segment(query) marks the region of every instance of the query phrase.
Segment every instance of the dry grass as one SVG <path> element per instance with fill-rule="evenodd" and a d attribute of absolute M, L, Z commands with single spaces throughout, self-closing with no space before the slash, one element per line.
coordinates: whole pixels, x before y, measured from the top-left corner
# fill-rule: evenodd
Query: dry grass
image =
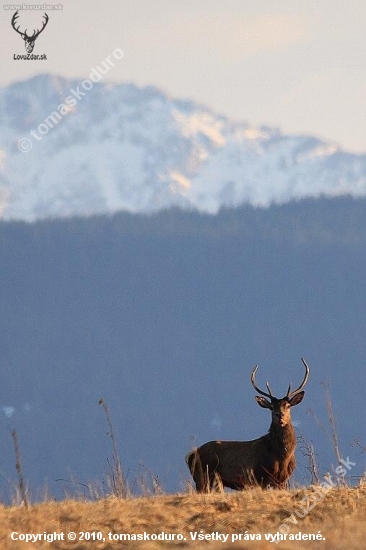
<path fill-rule="evenodd" d="M 215 550 L 228 546 L 232 549 L 256 548 L 265 550 L 270 548 L 289 549 L 321 548 L 325 550 L 360 550 L 365 547 L 366 535 L 366 487 L 352 488 L 333 488 L 303 519 L 298 519 L 298 525 L 291 525 L 288 532 L 294 534 L 299 532 L 317 534 L 320 529 L 325 541 L 283 541 L 278 544 L 264 540 L 264 533 L 276 533 L 281 525 L 296 509 L 300 511 L 301 499 L 314 493 L 311 488 L 286 491 L 266 491 L 255 489 L 237 493 L 188 494 L 120 499 L 113 497 L 94 502 L 68 500 L 57 502 L 50 501 L 26 507 L 10 507 L 0 506 L 0 546 L 1 550 L 14 549 L 44 548 L 78 550 L 90 548 L 110 550 L 120 548 L 127 548 L 151 550 L 161 548 L 203 548 Z M 82 532 L 102 532 L 106 541 L 39 541 L 34 543 L 10 540 L 10 534 L 14 531 L 21 533 L 57 533 Z M 118 534 L 123 533 L 135 534 L 142 533 L 158 534 L 162 532 L 181 534 L 187 539 L 177 542 L 145 541 L 120 542 L 108 540 L 108 533 Z M 213 541 L 205 542 L 191 541 L 190 531 L 200 533 L 201 529 L 206 533 L 217 532 L 230 535 L 227 543 Z M 261 533 L 262 540 L 231 542 L 231 535 L 247 532 L 254 534 Z"/>

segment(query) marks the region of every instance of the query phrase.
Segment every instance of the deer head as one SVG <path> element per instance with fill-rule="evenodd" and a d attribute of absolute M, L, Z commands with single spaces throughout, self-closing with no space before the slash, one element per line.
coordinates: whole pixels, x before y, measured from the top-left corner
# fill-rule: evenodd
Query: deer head
<path fill-rule="evenodd" d="M 12 19 L 11 23 L 14 30 L 20 34 L 22 38 L 25 42 L 25 48 L 28 53 L 32 53 L 35 44 L 35 40 L 37 39 L 39 35 L 44 29 L 48 22 L 49 18 L 45 12 L 44 17 L 45 21 L 44 21 L 41 29 L 34 30 L 33 35 L 29 36 L 27 34 L 27 29 L 23 32 L 19 31 L 20 25 L 16 28 L 15 25 L 16 21 L 19 16 L 18 10 L 16 11 Z"/>
<path fill-rule="evenodd" d="M 274 397 L 269 386 L 268 381 L 266 384 L 268 392 L 263 391 L 256 385 L 255 376 L 258 368 L 258 364 L 253 370 L 251 376 L 251 381 L 254 388 L 257 392 L 265 397 L 256 396 L 256 401 L 261 407 L 270 409 L 272 413 L 272 425 L 282 428 L 291 423 L 291 407 L 292 407 L 298 404 L 302 401 L 305 392 L 302 390 L 308 380 L 309 372 L 309 368 L 305 360 L 301 358 L 305 368 L 305 375 L 303 381 L 297 389 L 291 391 L 291 384 L 289 385 L 287 393 L 285 397 L 279 399 Z"/>

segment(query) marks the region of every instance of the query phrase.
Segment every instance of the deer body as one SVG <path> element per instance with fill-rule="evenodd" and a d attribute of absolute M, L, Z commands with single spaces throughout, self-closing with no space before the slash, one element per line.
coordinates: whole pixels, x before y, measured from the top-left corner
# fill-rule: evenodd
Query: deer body
<path fill-rule="evenodd" d="M 291 407 L 297 405 L 303 399 L 304 393 L 301 389 L 305 385 L 309 372 L 309 368 L 303 359 L 306 370 L 304 381 L 298 389 L 291 393 L 289 388 L 286 396 L 280 400 L 273 396 L 267 383 L 269 393 L 263 392 L 255 385 L 255 374 L 257 367 L 252 371 L 252 383 L 257 391 L 270 398 L 270 401 L 262 397 L 256 396 L 256 400 L 261 407 L 270 409 L 272 413 L 272 420 L 268 434 L 251 441 L 211 441 L 192 451 L 186 456 L 186 461 L 195 483 L 198 492 L 206 492 L 212 489 L 216 481 L 221 482 L 224 487 L 240 490 L 246 487 L 258 485 L 264 488 L 268 487 L 283 488 L 285 487 L 296 466 L 295 456 L 296 442 L 296 437 L 291 420 Z"/>

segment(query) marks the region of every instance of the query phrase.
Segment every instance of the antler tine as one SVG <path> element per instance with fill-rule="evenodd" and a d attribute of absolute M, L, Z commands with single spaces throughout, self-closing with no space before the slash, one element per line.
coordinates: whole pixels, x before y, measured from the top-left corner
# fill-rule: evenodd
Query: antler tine
<path fill-rule="evenodd" d="M 266 382 L 266 386 L 268 390 L 270 396 L 272 397 L 272 393 L 268 382 Z"/>
<path fill-rule="evenodd" d="M 12 19 L 12 26 L 16 21 L 16 20 L 19 16 L 19 11 L 16 11 L 13 16 Z"/>
<path fill-rule="evenodd" d="M 287 396 L 288 398 L 292 397 L 296 394 L 301 391 L 307 382 L 309 375 L 310 371 L 309 367 L 306 362 L 305 359 L 301 358 L 301 360 L 305 368 L 305 375 L 303 380 L 299 387 L 293 391 L 288 391 Z M 290 390 L 291 383 L 289 386 L 289 390 Z"/>
<path fill-rule="evenodd" d="M 16 11 L 13 16 L 11 22 L 12 26 L 16 32 L 17 32 L 22 36 L 24 36 L 24 32 L 23 34 L 20 30 L 19 32 L 20 24 L 17 29 L 15 26 L 16 21 L 17 23 L 17 18 L 19 17 L 19 13 L 20 12 Z"/>
<path fill-rule="evenodd" d="M 268 383 L 266 383 L 267 388 L 269 392 L 269 393 L 263 392 L 265 391 L 260 390 L 256 384 L 255 377 L 256 372 L 258 368 L 258 365 L 256 365 L 253 370 L 251 374 L 251 382 L 255 390 L 260 394 L 266 397 L 272 398 L 272 394 L 270 389 Z"/>
<path fill-rule="evenodd" d="M 38 36 L 43 30 L 47 24 L 49 19 L 48 15 L 45 12 L 44 15 L 45 21 L 43 22 L 41 30 L 37 29 L 37 33 L 35 30 L 32 38 L 34 37 L 36 39 Z"/>
<path fill-rule="evenodd" d="M 291 382 L 288 387 L 288 388 L 286 396 L 287 398 L 290 394 L 291 388 Z"/>

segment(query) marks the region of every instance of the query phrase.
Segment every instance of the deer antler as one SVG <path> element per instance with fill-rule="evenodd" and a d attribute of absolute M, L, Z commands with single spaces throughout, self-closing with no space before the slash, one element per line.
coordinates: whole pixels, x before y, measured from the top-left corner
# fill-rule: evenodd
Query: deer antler
<path fill-rule="evenodd" d="M 34 41 L 44 29 L 48 22 L 49 18 L 47 14 L 45 13 L 43 17 L 45 18 L 45 21 L 44 21 L 41 29 L 36 31 L 35 29 L 32 36 L 28 36 L 27 33 L 27 28 L 24 32 L 24 33 L 19 30 L 20 26 L 16 27 L 15 28 L 15 24 L 17 21 L 18 16 L 19 18 L 19 13 L 17 10 L 13 16 L 11 23 L 14 30 L 20 34 L 24 40 L 26 39 Z"/>
<path fill-rule="evenodd" d="M 267 388 L 269 393 L 267 393 L 259 389 L 260 388 L 256 385 L 255 376 L 256 372 L 258 368 L 258 365 L 256 365 L 251 374 L 251 382 L 255 390 L 260 394 L 266 397 L 272 398 L 273 396 L 268 382 L 267 381 L 266 386 Z"/>
<path fill-rule="evenodd" d="M 38 30 L 37 28 L 37 34 L 35 30 L 34 32 L 33 37 L 31 38 L 35 40 L 44 29 L 48 22 L 49 18 L 47 14 L 45 12 L 44 15 L 45 21 L 43 23 L 41 30 Z"/>
<path fill-rule="evenodd" d="M 17 29 L 15 26 L 16 21 L 19 16 L 19 12 L 17 11 L 16 11 L 13 16 L 12 20 L 11 21 L 12 26 L 16 32 L 17 32 L 22 36 L 23 40 L 24 38 L 26 35 L 26 34 L 19 31 L 20 25 L 19 25 Z"/>
<path fill-rule="evenodd" d="M 302 382 L 298 388 L 292 391 L 291 390 L 291 384 L 289 384 L 288 390 L 286 395 L 287 399 L 292 397 L 296 394 L 301 391 L 307 382 L 309 375 L 310 371 L 309 367 L 306 362 L 305 359 L 301 358 L 302 363 L 303 362 L 305 369 L 305 374 L 304 378 Z"/>

